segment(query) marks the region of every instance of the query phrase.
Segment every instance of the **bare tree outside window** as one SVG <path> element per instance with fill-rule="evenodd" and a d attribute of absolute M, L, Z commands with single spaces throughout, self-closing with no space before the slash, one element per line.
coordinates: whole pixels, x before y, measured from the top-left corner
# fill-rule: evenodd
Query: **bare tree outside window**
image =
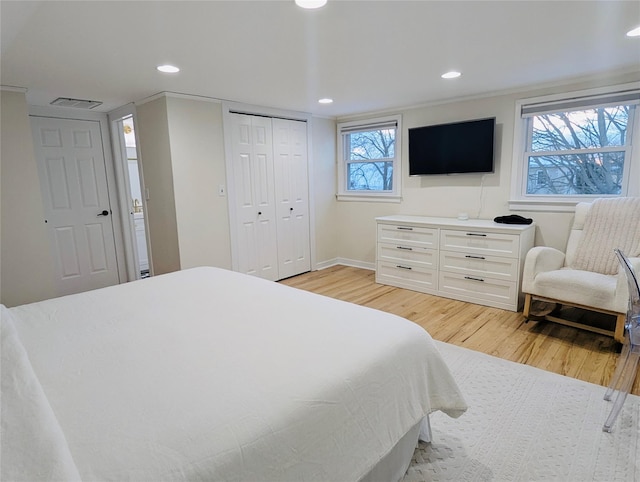
<path fill-rule="evenodd" d="M 391 191 L 393 187 L 393 163 L 395 156 L 395 146 L 396 128 L 385 128 L 351 133 L 346 136 L 347 156 L 347 190 L 381 191 Z"/>
<path fill-rule="evenodd" d="M 622 186 L 626 149 L 629 141 L 627 127 L 636 105 L 616 105 L 579 110 L 536 115 L 530 118 L 530 145 L 527 153 L 528 163 L 527 194 L 552 195 L 619 195 L 622 191 Z"/>

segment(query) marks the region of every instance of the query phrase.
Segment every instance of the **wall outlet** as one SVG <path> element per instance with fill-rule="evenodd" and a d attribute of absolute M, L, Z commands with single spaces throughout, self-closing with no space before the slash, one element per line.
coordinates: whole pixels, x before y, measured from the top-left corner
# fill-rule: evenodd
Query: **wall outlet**
<path fill-rule="evenodd" d="M 224 184 L 220 184 L 218 190 L 218 192 L 219 196 L 224 197 L 226 194 L 226 188 Z"/>

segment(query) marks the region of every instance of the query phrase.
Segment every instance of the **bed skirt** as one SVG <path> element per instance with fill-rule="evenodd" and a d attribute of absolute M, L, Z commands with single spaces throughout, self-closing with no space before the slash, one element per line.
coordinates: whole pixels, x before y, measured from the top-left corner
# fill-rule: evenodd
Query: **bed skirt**
<path fill-rule="evenodd" d="M 371 470 L 367 475 L 360 479 L 360 482 L 399 481 L 402 479 L 410 465 L 414 452 L 419 440 L 427 442 L 431 442 L 431 433 L 429 421 L 429 417 L 427 415 L 423 420 L 410 429 L 399 441 L 390 452 L 379 461 Z"/>

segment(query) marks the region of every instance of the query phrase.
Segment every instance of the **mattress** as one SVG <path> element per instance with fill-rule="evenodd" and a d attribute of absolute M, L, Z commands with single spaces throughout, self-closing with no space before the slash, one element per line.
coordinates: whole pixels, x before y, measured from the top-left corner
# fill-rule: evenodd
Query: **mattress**
<path fill-rule="evenodd" d="M 195 268 L 125 284 L 3 310 L 2 392 L 2 479 L 35 477 L 44 480 L 62 472 L 67 480 L 156 480 L 295 481 L 314 480 L 357 481 L 370 471 L 413 426 L 436 409 L 458 418 L 466 409 L 465 401 L 430 336 L 420 327 L 403 318 L 222 269 Z M 14 408 L 23 405 L 25 395 L 46 437 L 33 428 L 33 417 Z M 37 438 L 45 447 L 28 456 L 20 455 L 21 447 L 30 447 Z M 29 457 L 40 460 L 32 468 L 22 466 Z M 4 441 L 6 432 L 13 434 L 11 443 Z M 18 359 L 6 362 L 5 355 Z"/>

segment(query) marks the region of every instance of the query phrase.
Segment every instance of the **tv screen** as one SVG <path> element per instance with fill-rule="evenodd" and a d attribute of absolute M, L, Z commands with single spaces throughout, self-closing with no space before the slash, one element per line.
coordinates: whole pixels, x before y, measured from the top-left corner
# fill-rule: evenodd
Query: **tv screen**
<path fill-rule="evenodd" d="M 495 118 L 482 119 L 414 128 L 408 129 L 409 151 L 409 175 L 420 175 L 466 173 L 480 173 L 493 172 L 494 166 L 494 140 Z"/>

